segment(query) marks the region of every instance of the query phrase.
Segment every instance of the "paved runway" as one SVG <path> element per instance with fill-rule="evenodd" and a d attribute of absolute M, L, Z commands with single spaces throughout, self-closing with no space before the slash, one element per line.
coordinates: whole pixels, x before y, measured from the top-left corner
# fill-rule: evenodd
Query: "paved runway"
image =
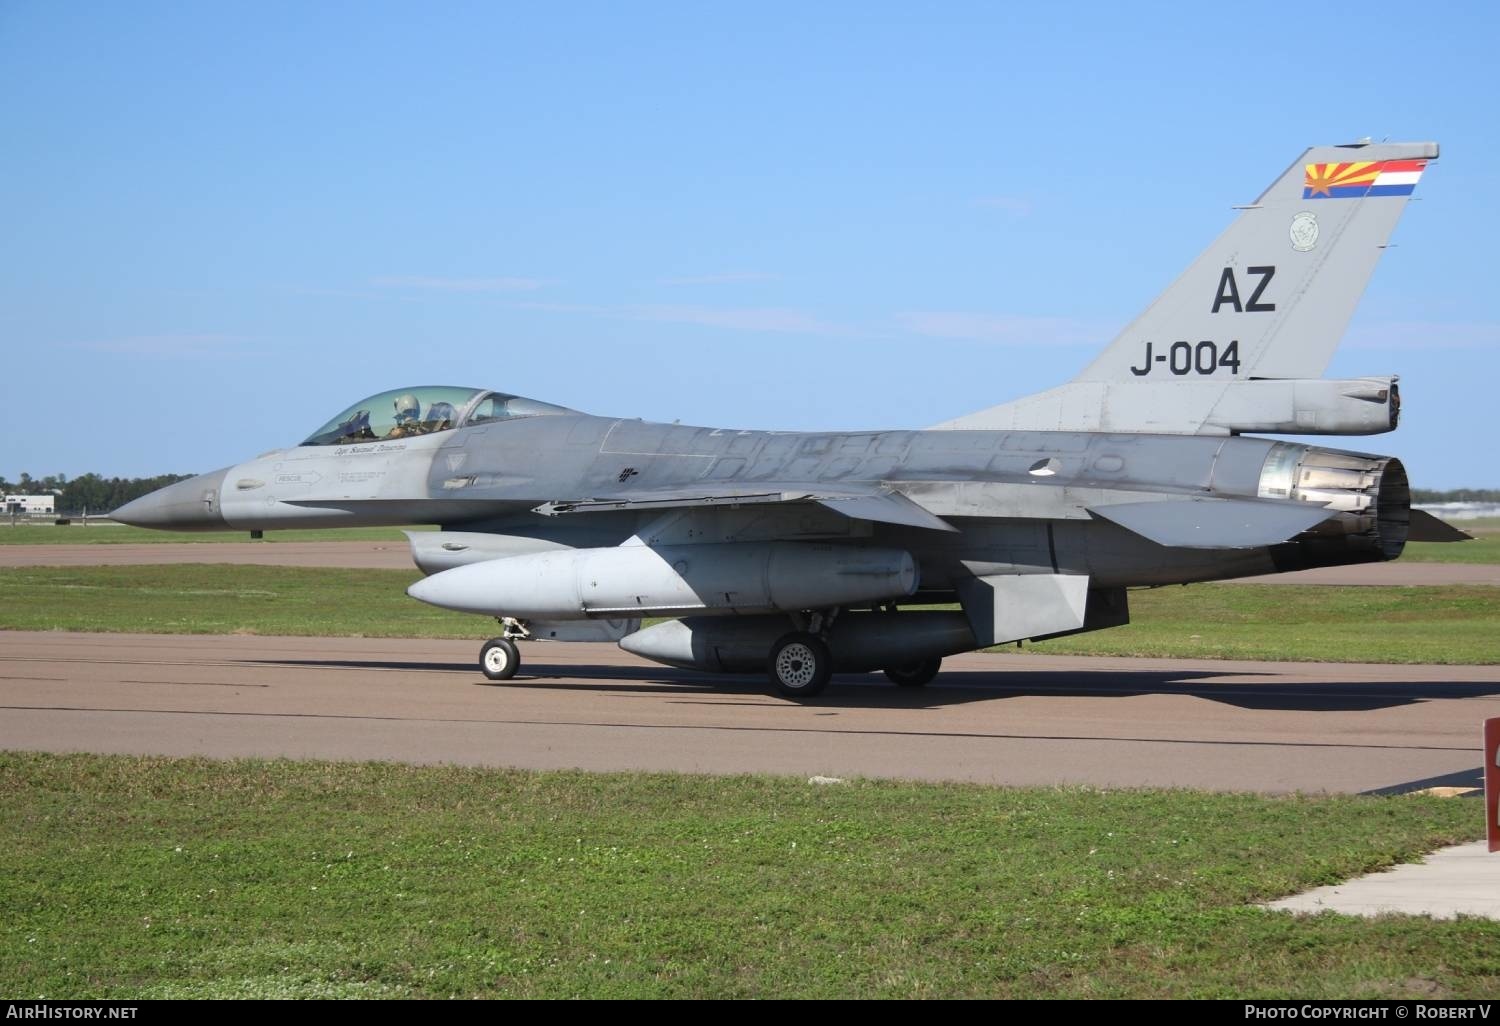
<path fill-rule="evenodd" d="M 129 635 L 4 632 L 0 634 L 0 749 L 369 759 L 527 767 L 922 778 L 1007 784 L 1195 787 L 1224 790 L 1354 792 L 1479 782 L 1479 723 L 1500 713 L 1500 668 L 1222 662 L 973 654 L 950 659 L 938 683 L 921 690 L 896 689 L 875 676 L 838 677 L 820 702 L 806 706 L 771 697 L 756 677 L 717 678 L 653 666 L 608 645 L 530 644 L 516 682 L 494 686 L 474 668 L 478 644 L 444 641 Z"/>
<path fill-rule="evenodd" d="M 399 541 L 373 542 L 366 541 L 264 542 L 16 545 L 0 546 L 0 567 L 136 565 L 191 563 L 215 563 L 415 570 L 407 544 Z M 1352 585 L 1438 585 L 1461 584 L 1500 586 L 1500 565 L 1399 562 L 1325 568 L 1239 580 L 1233 583 Z"/>

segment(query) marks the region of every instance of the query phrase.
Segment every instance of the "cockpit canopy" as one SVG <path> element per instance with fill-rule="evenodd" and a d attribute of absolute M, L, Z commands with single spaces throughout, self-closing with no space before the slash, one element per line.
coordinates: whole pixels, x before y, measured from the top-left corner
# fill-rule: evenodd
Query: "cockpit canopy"
<path fill-rule="evenodd" d="M 412 437 L 495 421 L 523 417 L 571 413 L 567 408 L 535 400 L 487 390 L 452 386 L 420 386 L 388 391 L 364 399 L 338 414 L 300 444 L 307 446 L 347 445 L 368 441 Z"/>

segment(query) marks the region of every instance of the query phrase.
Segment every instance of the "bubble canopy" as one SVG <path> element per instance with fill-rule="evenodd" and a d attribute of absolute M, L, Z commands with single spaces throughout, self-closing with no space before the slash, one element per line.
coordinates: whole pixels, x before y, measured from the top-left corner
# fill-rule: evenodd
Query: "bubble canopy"
<path fill-rule="evenodd" d="M 304 446 L 348 445 L 368 441 L 419 436 L 478 424 L 522 417 L 571 413 L 567 408 L 531 399 L 488 390 L 453 386 L 418 386 L 387 391 L 363 399 L 336 415 L 300 444 Z"/>

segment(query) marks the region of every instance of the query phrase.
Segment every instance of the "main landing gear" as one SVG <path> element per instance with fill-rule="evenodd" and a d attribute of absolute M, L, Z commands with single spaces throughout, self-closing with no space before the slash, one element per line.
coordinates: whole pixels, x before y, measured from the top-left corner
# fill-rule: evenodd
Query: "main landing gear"
<path fill-rule="evenodd" d="M 794 629 L 778 637 L 766 653 L 766 668 L 770 682 L 776 694 L 798 701 L 813 700 L 827 688 L 834 670 L 833 656 L 826 638 L 828 629 L 839 610 L 793 614 L 790 625 Z M 479 653 L 479 667 L 487 679 L 498 682 L 511 680 L 522 665 L 517 642 L 533 637 L 526 622 L 507 617 L 500 620 L 504 632 L 486 642 Z M 899 659 L 903 645 L 890 646 L 891 634 L 882 624 L 877 636 L 871 635 L 872 620 L 850 625 L 854 633 L 842 635 L 841 645 L 848 647 L 844 657 L 855 665 L 846 669 L 868 670 L 869 663 L 857 664 L 862 650 L 865 657 L 883 658 L 875 652 Z M 884 673 L 891 682 L 906 689 L 924 686 L 935 678 L 942 664 L 941 657 L 931 656 L 884 668 Z M 913 645 L 919 652 L 923 646 Z M 745 668 L 742 660 L 737 668 Z"/>
<path fill-rule="evenodd" d="M 832 657 L 827 645 L 821 638 L 809 632 L 797 631 L 783 636 L 774 643 L 769 654 L 768 669 L 771 682 L 780 695 L 796 699 L 808 699 L 820 694 L 826 687 L 832 675 Z"/>
<path fill-rule="evenodd" d="M 940 657 L 931 657 L 906 667 L 890 667 L 883 671 L 888 679 L 899 686 L 906 687 L 922 687 L 934 679 L 940 669 L 942 661 Z"/>
<path fill-rule="evenodd" d="M 834 668 L 832 654 L 826 640 L 828 629 L 840 610 L 795 614 L 792 623 L 798 629 L 783 635 L 771 646 L 767 659 L 768 677 L 777 694 L 797 700 L 808 700 L 822 693 L 828 685 Z M 932 681 L 940 671 L 942 660 L 940 656 L 928 656 L 909 663 L 886 667 L 883 672 L 892 683 L 905 688 L 922 687 Z M 858 645 L 859 633 L 846 637 L 842 643 Z M 852 660 L 860 658 L 853 652 L 846 652 L 844 657 Z"/>

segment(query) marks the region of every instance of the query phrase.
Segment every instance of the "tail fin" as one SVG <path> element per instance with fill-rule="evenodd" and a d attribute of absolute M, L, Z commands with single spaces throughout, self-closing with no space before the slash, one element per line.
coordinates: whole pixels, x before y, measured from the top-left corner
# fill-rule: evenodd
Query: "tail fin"
<path fill-rule="evenodd" d="M 1261 390 L 1240 387 L 1257 379 L 1317 379 L 1326 369 L 1379 258 L 1426 164 L 1439 155 L 1436 143 L 1363 143 L 1307 149 L 1192 265 L 1067 386 L 939 426 L 1049 429 L 1186 431 L 1287 430 L 1283 428 L 1215 422 L 1215 409 L 1226 403 L 1240 412 L 1259 401 Z M 1370 378 L 1342 390 L 1372 392 Z M 1315 410 L 1325 423 L 1349 418 Z M 1269 412 L 1268 419 L 1280 423 L 1287 419 L 1285 410 Z M 1099 412 L 1095 401 L 1117 408 Z M 1360 427 L 1343 433 L 1373 433 Z"/>

